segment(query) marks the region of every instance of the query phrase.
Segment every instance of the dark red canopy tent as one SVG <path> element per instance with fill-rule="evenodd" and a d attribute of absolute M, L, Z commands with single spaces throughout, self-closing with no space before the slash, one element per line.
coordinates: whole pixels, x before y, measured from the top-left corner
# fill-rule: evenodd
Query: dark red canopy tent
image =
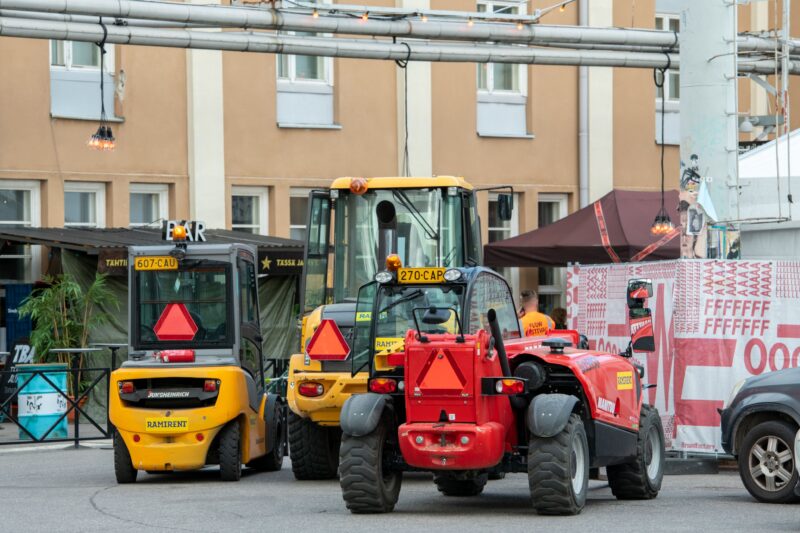
<path fill-rule="evenodd" d="M 661 206 L 661 192 L 647 192 L 614 190 L 597 201 L 570 215 L 545 227 L 504 240 L 491 243 L 484 247 L 484 263 L 494 267 L 517 267 L 564 266 L 569 263 L 598 264 L 602 263 L 675 259 L 680 255 L 680 233 L 677 229 L 664 236 L 655 236 L 650 233 L 650 228 Z M 674 225 L 679 224 L 677 191 L 666 191 L 665 196 L 665 206 Z"/>

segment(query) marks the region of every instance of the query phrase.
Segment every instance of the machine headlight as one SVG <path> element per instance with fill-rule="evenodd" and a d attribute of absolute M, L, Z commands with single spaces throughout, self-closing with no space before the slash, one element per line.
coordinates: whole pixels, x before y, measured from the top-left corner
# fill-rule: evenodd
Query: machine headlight
<path fill-rule="evenodd" d="M 451 282 L 457 281 L 461 278 L 462 274 L 461 270 L 455 269 L 449 269 L 444 272 L 443 276 L 446 281 Z"/>
<path fill-rule="evenodd" d="M 747 379 L 743 379 L 735 384 L 727 401 L 723 405 L 723 409 L 727 408 L 732 402 L 743 386 L 746 380 Z"/>
<path fill-rule="evenodd" d="M 387 283 L 391 281 L 392 279 L 392 275 L 390 272 L 386 271 L 380 271 L 382 272 L 378 272 L 374 277 L 374 280 L 379 283 Z"/>

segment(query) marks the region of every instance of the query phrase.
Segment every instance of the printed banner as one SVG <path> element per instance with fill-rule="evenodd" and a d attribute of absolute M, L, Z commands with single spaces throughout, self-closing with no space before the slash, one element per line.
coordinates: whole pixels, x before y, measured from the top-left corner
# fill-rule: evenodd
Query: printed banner
<path fill-rule="evenodd" d="M 634 354 L 645 367 L 644 383 L 657 385 L 646 391 L 646 400 L 657 407 L 662 416 L 668 449 L 695 452 L 724 453 L 720 444 L 720 418 L 718 412 L 739 380 L 767 372 L 797 366 L 800 355 L 800 261 L 676 260 L 663 262 L 569 267 L 567 274 L 567 303 L 569 326 L 586 335 L 593 349 L 622 352 L 630 340 L 630 327 L 626 303 L 627 280 L 634 278 L 650 278 L 653 283 L 653 297 L 646 302 L 652 313 L 652 325 L 655 337 L 655 352 Z"/>

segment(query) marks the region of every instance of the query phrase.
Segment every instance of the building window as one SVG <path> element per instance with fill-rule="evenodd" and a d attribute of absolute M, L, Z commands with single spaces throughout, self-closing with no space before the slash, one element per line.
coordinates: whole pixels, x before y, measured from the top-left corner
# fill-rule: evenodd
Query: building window
<path fill-rule="evenodd" d="M 477 130 L 479 135 L 486 136 L 530 137 L 527 131 L 527 66 L 523 65 L 483 63 L 477 65 Z M 478 12 L 511 15 L 526 14 L 526 2 L 522 1 L 481 0 L 477 5 Z"/>
<path fill-rule="evenodd" d="M 267 214 L 268 196 L 267 189 L 258 187 L 232 187 L 232 193 L 231 214 L 232 230 L 264 235 L 268 234 Z"/>
<path fill-rule="evenodd" d="M 305 241 L 306 237 L 306 232 L 308 204 L 309 189 L 292 188 L 290 192 L 290 238 Z"/>
<path fill-rule="evenodd" d="M 676 145 L 680 144 L 680 117 L 679 113 L 680 85 L 679 69 L 673 68 L 667 71 L 667 75 L 663 80 L 663 88 L 657 87 L 656 91 L 655 114 L 655 139 L 657 143 Z M 680 28 L 680 17 L 676 14 L 657 14 L 655 18 L 655 29 L 679 32 Z M 657 82 L 662 83 L 661 71 L 656 70 Z M 664 135 L 663 142 L 661 137 L 662 133 L 662 107 L 663 105 Z"/>
<path fill-rule="evenodd" d="M 96 120 L 100 119 L 100 87 L 98 74 L 100 66 L 100 49 L 95 43 L 52 40 L 50 44 L 51 113 L 54 117 Z M 114 91 L 115 87 L 114 76 L 114 46 L 107 44 L 104 59 L 104 101 L 106 112 L 110 117 L 114 115 Z"/>
<path fill-rule="evenodd" d="M 519 234 L 519 194 L 513 194 L 513 210 L 511 216 L 511 220 L 501 220 L 498 215 L 498 193 L 490 193 L 489 200 L 488 231 L 488 242 L 490 243 L 510 238 Z M 519 285 L 519 268 L 513 267 L 503 267 L 496 269 L 508 282 L 511 288 L 513 294 L 519 294 L 521 289 Z"/>
<path fill-rule="evenodd" d="M 281 54 L 276 56 L 277 70 L 277 122 L 280 127 L 305 127 L 338 128 L 334 123 L 333 78 L 333 59 L 329 57 L 321 57 Z M 314 36 L 318 34 L 307 32 L 286 32 L 282 35 L 295 36 Z"/>
<path fill-rule="evenodd" d="M 549 315 L 555 307 L 564 307 L 565 275 L 565 269 L 560 267 L 540 267 L 538 271 L 539 281 L 539 310 Z M 567 194 L 538 194 L 538 227 L 541 228 L 567 216 Z"/>
<path fill-rule="evenodd" d="M 105 212 L 106 208 L 105 197 L 105 183 L 66 182 L 64 186 L 64 203 L 65 227 L 82 228 L 100 228 L 105 227 Z"/>
<path fill-rule="evenodd" d="M 13 228 L 40 227 L 40 184 L 36 181 L 10 180 L 0 180 L 0 227 Z M 12 245 L 3 246 L 0 256 L 0 285 L 4 283 L 29 283 L 38 279 L 40 275 L 40 246 L 24 245 Z"/>
<path fill-rule="evenodd" d="M 146 226 L 160 223 L 160 221 L 168 219 L 168 185 L 160 184 L 138 184 L 132 183 L 130 186 L 130 227 Z"/>

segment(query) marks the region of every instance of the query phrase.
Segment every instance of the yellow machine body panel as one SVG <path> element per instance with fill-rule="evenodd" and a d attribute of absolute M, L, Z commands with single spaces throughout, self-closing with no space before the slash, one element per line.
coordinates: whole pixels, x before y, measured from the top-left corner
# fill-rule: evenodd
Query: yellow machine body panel
<path fill-rule="evenodd" d="M 264 418 L 266 395 L 262 395 L 258 400 L 258 411 L 252 408 L 249 401 L 244 371 L 237 366 L 201 366 L 183 367 L 164 364 L 164 368 L 156 367 L 122 367 L 111 374 L 109 402 L 109 417 L 127 446 L 134 468 L 139 470 L 158 471 L 188 470 L 202 468 L 206 463 L 208 451 L 217 434 L 230 421 L 239 420 L 241 431 L 242 462 L 246 463 L 266 453 L 266 429 Z M 219 380 L 218 395 L 213 405 L 190 408 L 149 408 L 130 405 L 120 397 L 119 388 L 121 382 L 154 379 L 159 378 L 198 378 Z"/>

